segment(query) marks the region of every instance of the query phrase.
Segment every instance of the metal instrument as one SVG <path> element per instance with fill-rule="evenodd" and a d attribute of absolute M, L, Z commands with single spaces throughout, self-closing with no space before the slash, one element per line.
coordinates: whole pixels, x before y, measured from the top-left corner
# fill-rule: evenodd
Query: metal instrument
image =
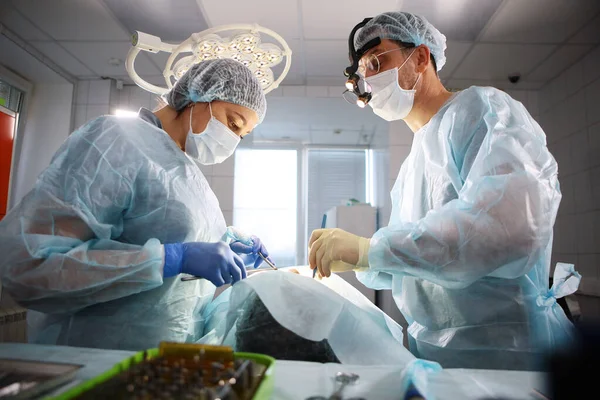
<path fill-rule="evenodd" d="M 273 270 L 277 270 L 277 267 L 260 252 L 256 253 L 261 257 L 266 264 Z M 204 278 L 197 276 L 185 276 L 181 278 L 181 281 L 185 282 L 186 281 L 191 281 L 200 279 L 204 279 Z M 259 268 L 261 269 L 257 269 L 249 271 L 247 272 L 252 272 L 267 269 L 265 268 Z"/>
<path fill-rule="evenodd" d="M 338 372 L 335 377 L 335 382 L 340 384 L 340 387 L 332 393 L 329 397 L 321 396 L 311 396 L 305 400 L 344 400 L 342 396 L 343 391 L 345 387 L 349 385 L 354 384 L 359 380 L 359 375 L 352 373 Z M 346 400 L 366 400 L 363 398 L 352 398 Z"/>

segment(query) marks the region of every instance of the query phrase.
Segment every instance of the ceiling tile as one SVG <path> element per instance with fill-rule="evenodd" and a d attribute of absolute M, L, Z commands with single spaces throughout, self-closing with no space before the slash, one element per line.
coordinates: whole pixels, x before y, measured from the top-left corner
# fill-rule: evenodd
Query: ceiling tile
<path fill-rule="evenodd" d="M 600 14 L 599 14 L 591 21 L 580 31 L 573 36 L 569 41 L 569 43 L 587 43 L 596 44 L 600 43 Z"/>
<path fill-rule="evenodd" d="M 124 62 L 118 66 L 113 66 L 108 63 L 109 58 L 118 58 L 124 61 L 131 46 L 129 42 L 61 42 L 60 44 L 85 65 L 97 74 L 101 76 L 120 76 L 127 75 L 125 68 Z M 147 75 L 157 75 L 161 73 L 151 62 L 144 53 L 137 55 L 135 63 L 136 72 L 142 76 Z"/>
<path fill-rule="evenodd" d="M 527 79 L 538 81 L 547 81 L 555 77 L 570 66 L 581 59 L 594 46 L 590 45 L 564 45 L 554 53 L 531 73 L 527 77 Z"/>
<path fill-rule="evenodd" d="M 0 54 L 2 54 L 2 64 L 11 69 L 19 72 L 20 75 L 33 83 L 50 84 L 66 83 L 68 82 L 45 65 L 36 59 L 4 36 L 0 34 Z"/>
<path fill-rule="evenodd" d="M 208 26 L 195 0 L 171 0 L 167 1 L 145 0 L 103 0 L 113 14 L 130 33 L 136 30 L 151 34 L 159 37 L 163 40 L 169 42 L 173 41 L 180 42 L 188 38 L 191 34 L 205 30 Z"/>
<path fill-rule="evenodd" d="M 401 10 L 424 16 L 431 23 L 450 40 L 465 41 L 474 41 L 502 2 L 502 0 L 425 0 L 405 0 L 399 2 Z"/>
<path fill-rule="evenodd" d="M 148 75 L 143 77 L 143 79 L 152 84 L 163 87 L 167 87 L 166 81 L 162 75 Z"/>
<path fill-rule="evenodd" d="M 19 12 L 15 8 L 10 1 L 2 0 L 2 10 L 0 13 L 0 22 L 24 40 L 50 40 L 50 37 L 42 32 Z"/>
<path fill-rule="evenodd" d="M 340 72 L 337 77 L 333 76 L 329 77 L 307 76 L 307 85 L 312 86 L 330 86 L 335 87 L 338 92 L 339 90 L 339 95 L 341 98 L 342 93 L 345 89 L 345 83 L 347 78 Z"/>
<path fill-rule="evenodd" d="M 445 65 L 439 73 L 441 79 L 449 77 L 463 59 L 466 54 L 473 44 L 474 43 L 463 42 L 459 42 L 449 41 L 447 44 L 447 48 L 445 53 L 447 60 Z"/>
<path fill-rule="evenodd" d="M 347 54 L 347 42 L 342 40 L 330 41 L 312 41 L 305 41 L 306 62 L 307 76 L 318 76 L 325 77 L 329 76 L 336 77 L 343 77 L 343 71 L 349 65 Z"/>
<path fill-rule="evenodd" d="M 292 52 L 290 69 L 287 76 L 283 81 L 282 84 L 290 85 L 294 81 L 300 81 L 301 84 L 304 84 L 306 74 L 305 71 L 305 54 L 302 50 L 301 40 L 297 39 L 286 40 L 286 41 Z M 276 78 L 280 76 L 285 66 L 285 62 L 281 62 L 278 66 L 272 68 Z"/>
<path fill-rule="evenodd" d="M 481 40 L 493 42 L 540 43 L 561 43 L 591 19 L 600 9 L 600 0 L 579 0 L 575 1 L 553 0 L 530 0 L 524 1 L 512 0 L 504 3 L 487 28 Z"/>
<path fill-rule="evenodd" d="M 70 54 L 63 48 L 55 42 L 37 42 L 33 41 L 29 43 L 32 45 L 46 56 L 56 63 L 58 65 L 71 74 L 77 77 L 93 75 L 94 73 Z"/>
<path fill-rule="evenodd" d="M 397 0 L 380 0 L 376 1 L 354 0 L 346 0 L 338 4 L 325 6 L 323 0 L 301 0 L 304 38 L 309 39 L 338 39 L 347 40 L 352 28 L 366 17 L 370 16 L 374 16 L 383 12 L 395 10 L 397 5 Z"/>
<path fill-rule="evenodd" d="M 145 75 L 141 77 L 149 83 L 166 88 L 166 83 L 162 75 Z M 125 85 L 133 85 L 137 86 L 133 81 L 128 75 L 111 75 L 111 78 L 118 79 L 123 81 Z"/>
<path fill-rule="evenodd" d="M 288 125 L 280 125 L 278 126 L 274 125 L 270 126 L 266 125 L 260 129 L 260 134 L 261 138 L 272 140 L 284 140 L 298 142 L 308 142 L 310 139 L 310 130 L 305 128 L 306 129 L 293 129 Z"/>
<path fill-rule="evenodd" d="M 304 85 L 306 81 L 305 77 L 302 75 L 296 75 L 288 74 L 285 78 L 282 83 L 282 85 Z"/>
<path fill-rule="evenodd" d="M 167 61 L 171 54 L 171 53 L 164 52 L 152 53 L 146 52 L 145 54 L 150 61 L 159 69 L 161 73 L 163 72 L 166 65 Z M 184 56 L 189 55 L 191 54 L 189 52 L 188 54 L 184 54 Z"/>
<path fill-rule="evenodd" d="M 250 1 L 228 0 L 196 0 L 204 11 L 204 16 L 211 27 L 227 24 L 242 23 L 257 23 L 262 26 L 275 31 L 287 41 L 296 38 L 300 38 L 297 0 L 254 0 Z"/>
<path fill-rule="evenodd" d="M 334 129 L 324 130 L 319 130 L 311 129 L 311 144 L 345 145 L 356 145 L 359 140 L 359 135 L 360 131 L 356 130 L 344 130 L 339 134 L 333 133 Z"/>
<path fill-rule="evenodd" d="M 523 75 L 527 74 L 540 63 L 557 47 L 553 45 L 531 45 L 509 44 L 476 44 L 453 75 L 454 78 L 480 79 L 496 79 L 501 80 L 506 78 L 510 73 L 519 73 Z"/>
<path fill-rule="evenodd" d="M 12 3 L 37 26 L 56 40 L 94 40 L 105 41 L 128 40 L 129 35 L 112 16 L 99 0 L 55 0 L 51 1 L 41 0 L 20 0 Z"/>

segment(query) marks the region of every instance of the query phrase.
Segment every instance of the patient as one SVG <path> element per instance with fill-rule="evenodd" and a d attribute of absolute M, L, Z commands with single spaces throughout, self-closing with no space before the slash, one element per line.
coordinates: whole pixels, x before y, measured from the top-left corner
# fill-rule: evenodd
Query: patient
<path fill-rule="evenodd" d="M 296 334 L 279 324 L 270 313 L 265 305 L 254 292 L 248 299 L 236 324 L 236 349 L 239 351 L 265 354 L 280 360 L 294 360 L 327 363 L 331 362 L 340 363 L 326 338 L 320 341 L 311 341 Z"/>
<path fill-rule="evenodd" d="M 309 267 L 298 267 L 274 271 L 257 272 L 223 292 L 205 311 L 205 335 L 199 343 L 228 345 L 239 351 L 266 354 L 281 360 L 289 360 L 366 365 L 379 365 L 386 364 L 403 365 L 415 359 L 402 344 L 402 328 L 386 315 L 356 289 L 336 275 L 322 280 L 312 279 Z"/>

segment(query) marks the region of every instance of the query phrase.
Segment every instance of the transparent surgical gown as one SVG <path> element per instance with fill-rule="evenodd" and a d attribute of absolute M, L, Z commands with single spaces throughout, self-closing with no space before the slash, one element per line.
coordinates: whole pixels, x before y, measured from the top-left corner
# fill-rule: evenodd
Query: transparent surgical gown
<path fill-rule="evenodd" d="M 128 119 L 106 116 L 95 119 L 73 133 L 55 155 L 50 165 L 39 177 L 34 187 L 0 223 L 0 272 L 3 285 L 18 302 L 28 308 L 29 341 L 38 343 L 135 350 L 155 347 L 161 340 L 194 341 L 203 335 L 204 325 L 203 311 L 214 295 L 215 287 L 206 279 L 182 283 L 178 277 L 162 279 L 163 243 L 194 241 L 219 241 L 227 228 L 217 200 L 197 165 L 180 150 L 148 110 L 141 110 L 141 118 Z"/>
<path fill-rule="evenodd" d="M 392 289 L 396 303 L 409 323 L 408 333 L 411 350 L 417 357 L 437 361 L 444 367 L 511 369 L 535 369 L 542 353 L 565 342 L 571 337 L 571 325 L 555 300 L 563 290 L 549 290 L 550 259 L 554 224 L 561 197 L 557 164 L 547 148 L 544 132 L 523 106 L 505 93 L 493 88 L 472 87 L 456 94 L 415 136 L 410 154 L 404 162 L 392 191 L 392 210 L 389 226 L 381 229 L 372 237 L 369 255 L 370 270 L 356 274 L 366 286 L 378 289 Z M 560 265 L 567 271 L 559 286 L 571 279 L 565 287 L 577 286 L 579 275 L 569 266 Z"/>

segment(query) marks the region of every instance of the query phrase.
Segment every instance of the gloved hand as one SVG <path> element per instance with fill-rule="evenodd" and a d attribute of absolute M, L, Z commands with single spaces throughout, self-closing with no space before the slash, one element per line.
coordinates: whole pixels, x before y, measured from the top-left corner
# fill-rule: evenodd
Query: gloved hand
<path fill-rule="evenodd" d="M 350 233 L 340 229 L 335 228 L 333 229 L 317 229 L 312 232 L 309 242 L 309 262 L 311 270 L 317 268 L 321 277 L 329 277 L 332 272 L 342 272 L 354 270 L 362 270 L 369 267 L 368 260 L 368 254 L 370 246 L 370 239 L 361 237 Z"/>
<path fill-rule="evenodd" d="M 242 279 L 246 279 L 246 271 L 242 259 L 231 250 L 227 244 L 220 242 L 213 243 L 200 242 L 164 244 L 165 256 L 165 262 L 163 270 L 163 277 L 168 278 L 181 273 L 184 273 L 204 278 L 210 281 L 217 287 L 231 283 L 235 283 Z"/>
<path fill-rule="evenodd" d="M 258 254 L 260 251 L 271 263 L 275 264 L 269 256 L 269 254 L 266 248 L 259 238 L 253 235 L 251 236 L 247 235 L 234 227 L 228 227 L 223 239 L 225 241 L 230 245 L 231 250 L 238 254 L 243 261 L 245 266 L 248 267 L 252 266 L 257 269 L 263 262 L 263 260 Z"/>

